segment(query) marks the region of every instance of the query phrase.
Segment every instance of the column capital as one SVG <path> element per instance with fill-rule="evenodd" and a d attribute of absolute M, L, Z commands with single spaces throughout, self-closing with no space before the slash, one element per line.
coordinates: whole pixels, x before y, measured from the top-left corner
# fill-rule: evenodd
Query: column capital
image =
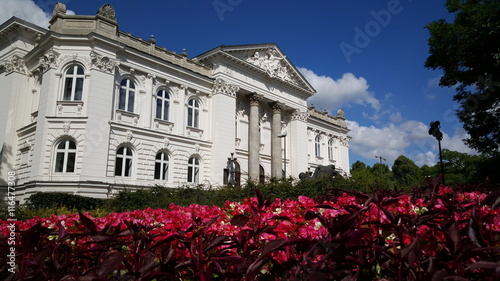
<path fill-rule="evenodd" d="M 240 87 L 236 86 L 237 85 L 230 84 L 219 78 L 217 78 L 214 82 L 213 88 L 212 89 L 212 93 L 215 94 L 221 93 L 227 95 L 231 97 L 236 97 L 236 93 L 239 91 Z"/>
<path fill-rule="evenodd" d="M 247 96 L 250 101 L 250 105 L 253 106 L 258 106 L 263 99 L 263 95 L 257 94 L 258 93 L 253 93 Z"/>
<path fill-rule="evenodd" d="M 305 111 L 301 111 L 297 109 L 291 113 L 291 120 L 297 120 L 305 122 L 307 122 L 307 118 L 309 117 L 309 113 Z"/>
<path fill-rule="evenodd" d="M 269 103 L 270 108 L 273 110 L 273 113 L 282 113 L 283 107 L 284 107 L 284 103 L 283 103 L 277 101 Z"/>

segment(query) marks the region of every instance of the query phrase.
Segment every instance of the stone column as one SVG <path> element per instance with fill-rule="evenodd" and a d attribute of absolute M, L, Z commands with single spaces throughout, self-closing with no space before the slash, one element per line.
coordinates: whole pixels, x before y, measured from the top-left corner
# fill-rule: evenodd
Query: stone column
<path fill-rule="evenodd" d="M 281 122 L 281 116 L 283 104 L 279 102 L 274 102 L 269 104 L 273 112 L 271 130 L 272 128 L 271 135 L 271 176 L 274 178 L 282 178 L 282 166 L 283 168 L 282 159 L 282 138 L 277 137 L 281 134 L 282 125 Z"/>
<path fill-rule="evenodd" d="M 259 119 L 259 113 L 260 103 L 264 97 L 255 93 L 249 96 L 250 104 L 249 129 L 248 154 L 248 166 L 249 180 L 257 182 L 259 181 L 259 166 L 260 162 L 259 158 L 260 150 L 260 142 Z"/>

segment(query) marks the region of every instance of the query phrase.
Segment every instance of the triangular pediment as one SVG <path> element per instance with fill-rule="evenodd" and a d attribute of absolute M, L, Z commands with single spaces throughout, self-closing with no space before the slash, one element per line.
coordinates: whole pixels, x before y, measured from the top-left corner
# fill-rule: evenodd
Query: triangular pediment
<path fill-rule="evenodd" d="M 279 48 L 276 44 L 256 44 L 254 45 L 221 46 L 197 57 L 201 62 L 217 55 L 223 55 L 232 59 L 240 64 L 242 64 L 266 76 L 307 92 L 311 95 L 315 93 L 315 90 L 290 61 Z"/>

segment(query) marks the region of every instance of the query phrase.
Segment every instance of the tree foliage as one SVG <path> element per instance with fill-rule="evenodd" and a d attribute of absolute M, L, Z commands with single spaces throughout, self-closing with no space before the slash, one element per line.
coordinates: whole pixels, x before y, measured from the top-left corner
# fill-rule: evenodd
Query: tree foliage
<path fill-rule="evenodd" d="M 423 180 L 421 169 L 411 160 L 407 157 L 402 155 L 396 159 L 392 168 L 393 173 L 395 178 L 401 186 L 409 186 L 421 184 Z"/>
<path fill-rule="evenodd" d="M 500 134 L 500 0 L 446 0 L 446 6 L 449 12 L 455 14 L 454 23 L 449 23 L 444 20 L 440 20 L 429 23 L 426 27 L 431 34 L 428 42 L 430 54 L 425 63 L 426 68 L 441 69 L 444 73 L 440 80 L 440 86 L 456 87 L 456 93 L 453 99 L 461 105 L 457 110 L 457 116 L 470 136 L 465 141 L 469 146 L 483 153 L 492 154 L 499 152 Z"/>

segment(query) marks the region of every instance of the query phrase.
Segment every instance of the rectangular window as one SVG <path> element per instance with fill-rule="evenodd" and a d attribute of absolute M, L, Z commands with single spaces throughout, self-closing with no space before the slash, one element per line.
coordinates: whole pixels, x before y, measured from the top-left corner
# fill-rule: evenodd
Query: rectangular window
<path fill-rule="evenodd" d="M 123 164 L 123 158 L 121 158 L 117 157 L 116 159 L 115 166 L 116 164 L 115 169 L 115 176 L 121 176 Z"/>
<path fill-rule="evenodd" d="M 122 110 L 126 110 L 125 106 L 126 102 L 126 89 L 122 88 L 120 88 L 119 95 L 119 103 L 118 108 Z"/>
<path fill-rule="evenodd" d="M 161 117 L 162 111 L 162 101 L 161 99 L 157 99 L 156 102 L 156 118 L 158 119 L 162 119 L 162 115 Z"/>
<path fill-rule="evenodd" d="M 68 154 L 68 159 L 67 163 L 66 172 L 74 172 L 76 160 L 76 153 L 70 152 Z"/>
<path fill-rule="evenodd" d="M 58 152 L 56 155 L 56 161 L 55 172 L 63 172 L 64 164 L 64 159 L 65 153 L 63 152 Z"/>
<path fill-rule="evenodd" d="M 125 163 L 126 165 L 124 173 L 126 173 L 122 176 L 129 177 L 131 176 L 132 166 L 132 159 L 127 158 L 126 160 L 125 158 Z"/>
<path fill-rule="evenodd" d="M 192 126 L 193 128 L 193 110 L 192 108 L 188 108 L 188 126 Z"/>
<path fill-rule="evenodd" d="M 82 95 L 84 79 L 82 78 L 77 78 L 76 80 L 75 95 L 74 100 L 82 100 Z"/>
<path fill-rule="evenodd" d="M 133 91 L 129 91 L 128 100 L 128 109 L 126 109 L 130 112 L 134 112 L 134 102 L 135 92 Z"/>
<path fill-rule="evenodd" d="M 65 86 L 66 86 L 64 90 L 64 95 L 63 99 L 66 100 L 72 100 L 71 94 L 72 95 L 73 78 L 68 78 L 70 77 L 66 78 Z"/>

